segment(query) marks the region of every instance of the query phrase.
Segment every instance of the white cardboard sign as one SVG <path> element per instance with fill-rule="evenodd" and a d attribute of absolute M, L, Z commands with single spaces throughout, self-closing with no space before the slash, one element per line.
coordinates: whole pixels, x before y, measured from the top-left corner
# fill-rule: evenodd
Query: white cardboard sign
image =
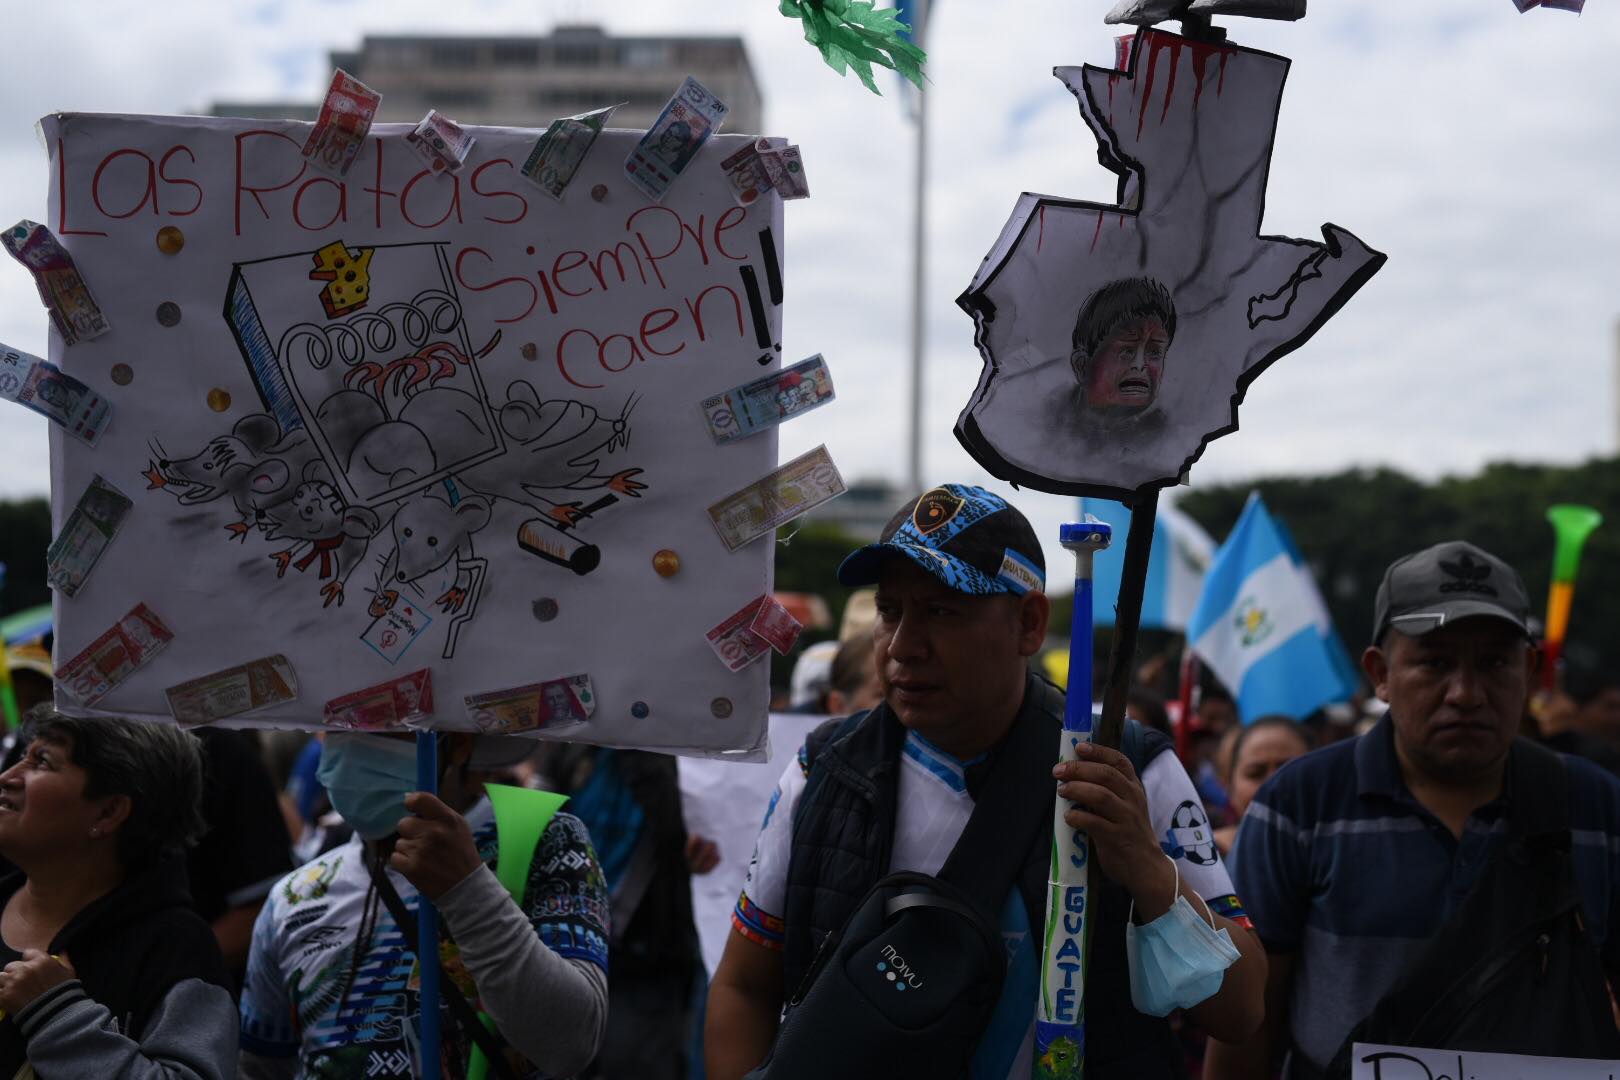
<path fill-rule="evenodd" d="M 1063 67 L 1054 72 L 1077 98 L 1103 165 L 1120 175 L 1119 201 L 1110 205 L 1025 193 L 959 304 L 973 316 L 985 369 L 955 428 L 960 442 L 995 476 L 1050 492 L 1113 495 L 1176 482 L 1211 440 L 1236 428 L 1238 405 L 1249 382 L 1276 359 L 1301 345 L 1381 267 L 1385 257 L 1342 228 L 1326 224 L 1321 241 L 1259 235 L 1274 132 L 1289 60 L 1236 45 L 1192 40 L 1160 30 L 1143 30 L 1123 44 L 1120 68 Z"/>
<path fill-rule="evenodd" d="M 175 633 L 173 644 L 86 712 L 166 718 L 165 687 L 264 656 L 285 654 L 299 681 L 297 700 L 252 713 L 248 724 L 318 726 L 324 701 L 427 667 L 433 671 L 436 728 L 468 727 L 463 697 L 585 673 L 596 697 L 591 720 L 565 732 L 569 739 L 688 752 L 762 751 L 767 702 L 765 664 L 732 674 L 716 661 L 703 633 L 770 586 L 770 541 L 727 552 L 704 509 L 776 465 L 775 432 L 716 448 L 698 406 L 703 397 L 774 368 L 780 361 L 782 217 L 777 198 L 737 208 L 718 163 L 745 138 L 713 138 L 659 205 L 625 181 L 622 164 L 638 133 L 603 132 L 559 203 L 518 173 L 538 132 L 482 127 L 459 175 L 434 174 L 405 144 L 406 125 L 377 125 L 342 182 L 307 169 L 299 153 L 308 125 L 281 121 L 60 114 L 42 122 L 52 164 L 49 223 L 104 307 L 113 332 L 68 348 L 53 334 L 49 359 L 112 401 L 112 422 L 95 449 L 52 432 L 53 516 L 58 528 L 95 472 L 136 502 L 120 533 L 76 598 L 57 597 L 57 661 L 71 657 L 142 601 Z M 679 573 L 661 578 L 652 557 L 663 548 L 678 554 Z"/>
<path fill-rule="evenodd" d="M 1540 1057 L 1505 1054 L 1396 1047 L 1356 1043 L 1353 1048 L 1352 1080 L 1613 1080 L 1620 1075 L 1620 1061 Z"/>

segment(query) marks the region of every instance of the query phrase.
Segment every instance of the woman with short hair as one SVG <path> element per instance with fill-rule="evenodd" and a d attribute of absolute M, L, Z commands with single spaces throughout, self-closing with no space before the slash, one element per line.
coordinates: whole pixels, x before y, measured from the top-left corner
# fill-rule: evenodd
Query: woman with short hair
<path fill-rule="evenodd" d="M 18 871 L 0 880 L 0 1077 L 118 1077 L 133 1080 L 211 1080 L 235 1075 L 237 1018 L 211 928 L 191 909 L 182 850 L 204 830 L 199 810 L 203 766 L 196 737 L 171 725 L 112 719 L 69 718 L 41 707 L 23 727 L 24 757 L 0 776 L 0 852 Z"/>

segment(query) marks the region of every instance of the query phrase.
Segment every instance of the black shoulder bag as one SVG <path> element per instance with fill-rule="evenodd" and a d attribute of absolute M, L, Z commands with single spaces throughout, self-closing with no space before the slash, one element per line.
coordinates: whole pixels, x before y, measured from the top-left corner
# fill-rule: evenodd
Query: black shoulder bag
<path fill-rule="evenodd" d="M 1025 713 L 1010 731 L 963 831 L 937 877 L 911 872 L 890 873 L 871 889 L 842 928 L 825 938 L 803 983 L 793 995 L 767 1061 L 748 1074 L 748 1080 L 820 1080 L 874 1076 L 954 1077 L 962 1075 L 1001 995 L 1007 962 L 996 914 L 1016 884 L 1030 850 L 1031 825 L 1049 819 L 1054 792 L 1051 774 L 1056 729 L 1037 715 Z M 1034 828 L 1035 842 L 1050 843 L 1045 830 Z"/>
<path fill-rule="evenodd" d="M 1620 1057 L 1620 1033 L 1616 1030 L 1599 954 L 1584 920 L 1570 852 L 1569 784 L 1565 766 L 1556 754 L 1523 738 L 1515 741 L 1509 763 L 1511 802 L 1507 812 L 1507 837 L 1462 903 L 1345 1042 L 1323 1076 L 1335 1080 L 1350 1077 L 1354 1042 L 1468 1051 L 1611 1059 Z"/>

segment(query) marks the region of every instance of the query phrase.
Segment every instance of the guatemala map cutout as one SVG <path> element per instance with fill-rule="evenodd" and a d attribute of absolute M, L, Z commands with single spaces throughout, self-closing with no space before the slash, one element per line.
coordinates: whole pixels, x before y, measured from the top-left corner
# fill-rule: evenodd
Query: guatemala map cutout
<path fill-rule="evenodd" d="M 1340 227 L 1324 224 L 1322 242 L 1259 235 L 1276 120 L 1290 60 L 1277 55 L 1145 28 L 1121 43 L 1121 71 L 1089 66 L 1056 68 L 1098 141 L 1100 162 L 1121 177 L 1117 206 L 1025 193 L 959 304 L 973 317 L 984 366 L 977 387 L 955 426 L 958 439 L 980 464 L 1001 479 L 1056 493 L 1114 495 L 1176 483 L 1212 440 L 1237 428 L 1237 408 L 1249 383 L 1273 361 L 1303 344 L 1377 271 L 1386 258 Z"/>

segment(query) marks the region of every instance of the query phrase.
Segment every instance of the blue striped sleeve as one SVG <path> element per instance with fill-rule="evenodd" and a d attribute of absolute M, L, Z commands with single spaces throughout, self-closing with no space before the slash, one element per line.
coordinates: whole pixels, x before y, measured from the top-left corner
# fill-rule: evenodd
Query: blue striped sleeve
<path fill-rule="evenodd" d="M 1290 815 L 1277 808 L 1278 784 L 1269 782 L 1255 798 L 1243 820 L 1230 856 L 1232 878 L 1254 927 L 1266 948 L 1274 952 L 1294 952 L 1300 947 L 1310 900 L 1310 847 L 1308 834 Z"/>

